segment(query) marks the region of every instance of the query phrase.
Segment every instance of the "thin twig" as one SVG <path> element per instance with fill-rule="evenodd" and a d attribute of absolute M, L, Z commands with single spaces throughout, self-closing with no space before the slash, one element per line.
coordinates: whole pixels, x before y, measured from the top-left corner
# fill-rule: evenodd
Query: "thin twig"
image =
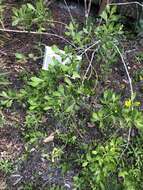
<path fill-rule="evenodd" d="M 114 44 L 113 44 L 119 54 L 125 69 L 129 82 L 131 94 L 131 101 L 133 101 L 133 96 L 134 94 L 133 89 L 132 80 L 129 73 L 128 69 L 123 56 L 121 52 L 118 47 Z M 131 135 L 132 127 L 130 127 L 128 133 L 127 145 L 126 146 L 122 153 L 121 152 L 120 159 L 122 156 L 128 148 L 129 147 Z M 133 110 L 133 103 L 131 109 Z"/>
<path fill-rule="evenodd" d="M 128 133 L 127 143 L 126 146 L 122 152 L 119 159 L 120 160 L 128 148 L 130 143 L 131 135 L 132 128 L 130 126 Z"/>
<path fill-rule="evenodd" d="M 92 67 L 92 63 L 94 58 L 95 53 L 97 52 L 95 50 L 92 54 L 91 59 L 89 63 L 88 67 L 84 76 L 83 75 L 83 79 L 82 84 L 83 84 L 85 80 L 90 68 Z"/>
<path fill-rule="evenodd" d="M 111 3 L 107 4 L 112 6 L 113 4 L 113 6 L 116 5 L 119 6 L 117 5 L 121 6 L 120 5 L 122 6 L 123 5 L 127 5 L 136 4 L 142 7 L 143 7 L 143 4 L 140 3 L 136 1 L 132 2 L 128 2 L 120 3 Z"/>
<path fill-rule="evenodd" d="M 66 0 L 64 0 L 64 2 L 67 8 L 69 14 L 71 18 L 72 23 L 74 23 L 74 20 L 69 7 Z"/>
<path fill-rule="evenodd" d="M 3 29 L 5 29 L 5 28 L 4 24 L 2 20 L 0 20 L 0 23 Z"/>
<path fill-rule="evenodd" d="M 102 40 L 97 40 L 99 41 L 96 41 L 90 45 L 90 46 L 85 49 L 84 50 L 82 54 L 81 55 L 81 56 L 86 53 L 86 52 L 92 48 L 96 45 L 100 43 L 101 41 Z"/>
<path fill-rule="evenodd" d="M 118 47 L 114 44 L 113 44 L 119 54 L 125 69 L 128 79 L 130 87 L 131 97 L 131 101 L 132 99 L 134 94 L 133 89 L 132 80 L 129 73 L 128 69 L 123 56 Z"/>
<path fill-rule="evenodd" d="M 45 20 L 48 22 L 60 24 L 66 26 L 67 26 L 67 24 L 59 21 L 51 20 Z"/>
<path fill-rule="evenodd" d="M 84 4 L 85 12 L 85 17 L 86 19 L 87 11 L 87 0 L 84 0 Z"/>
<path fill-rule="evenodd" d="M 7 53 L 3 52 L 5 51 L 0 50 L 0 54 L 5 55 L 7 55 Z"/>
<path fill-rule="evenodd" d="M 63 40 L 67 43 L 68 43 L 74 47 L 75 48 L 77 48 L 75 45 L 65 38 L 64 37 L 53 33 L 43 32 L 30 31 L 24 30 L 20 30 L 6 29 L 7 28 L 4 29 L 0 28 L 0 31 L 4 32 L 13 33 L 29 34 L 40 35 L 44 35 L 51 36 L 62 39 Z"/>
<path fill-rule="evenodd" d="M 86 23 L 87 23 L 88 19 L 90 13 L 92 0 L 89 0 L 87 3 L 87 0 L 84 0 L 85 12 Z M 87 6 L 87 4 L 88 4 L 88 5 Z"/>

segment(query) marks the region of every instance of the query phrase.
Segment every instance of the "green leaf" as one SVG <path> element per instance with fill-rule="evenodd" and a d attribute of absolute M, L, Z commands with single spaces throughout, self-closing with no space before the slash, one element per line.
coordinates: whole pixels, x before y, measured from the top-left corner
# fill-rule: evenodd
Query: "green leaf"
<path fill-rule="evenodd" d="M 101 13 L 101 18 L 104 19 L 105 22 L 109 21 L 108 20 L 108 16 L 106 11 L 103 11 L 102 15 Z"/>
<path fill-rule="evenodd" d="M 128 172 L 126 171 L 120 171 L 118 176 L 120 177 L 124 177 L 123 178 L 128 175 Z"/>
<path fill-rule="evenodd" d="M 24 54 L 20 53 L 15 53 L 16 60 L 17 59 L 22 60 L 20 59 L 25 59 L 26 57 Z"/>
<path fill-rule="evenodd" d="M 86 167 L 88 164 L 87 160 L 86 163 L 85 161 L 82 165 L 82 167 Z"/>
<path fill-rule="evenodd" d="M 27 3 L 27 7 L 32 10 L 35 11 L 35 9 L 33 5 L 29 3 Z"/>
<path fill-rule="evenodd" d="M 53 96 L 57 97 L 61 97 L 61 93 L 57 91 L 55 91 L 54 93 L 53 91 Z"/>
<path fill-rule="evenodd" d="M 94 112 L 92 115 L 92 120 L 95 121 L 99 121 L 99 117 L 97 113 Z"/>
<path fill-rule="evenodd" d="M 37 77 L 33 77 L 32 76 L 31 81 L 29 84 L 34 87 L 38 86 L 39 84 L 43 82 L 43 80 Z"/>
<path fill-rule="evenodd" d="M 74 109 L 74 105 L 76 104 L 73 104 L 71 105 L 67 108 L 65 112 L 69 113 L 73 111 Z"/>
<path fill-rule="evenodd" d="M 70 87 L 72 84 L 72 83 L 70 79 L 66 77 L 65 80 L 65 81 Z"/>
<path fill-rule="evenodd" d="M 80 78 L 79 79 L 81 78 L 79 74 L 78 73 L 74 71 L 72 77 L 74 79 Z"/>
<path fill-rule="evenodd" d="M 18 25 L 19 21 L 19 19 L 15 18 L 12 22 L 12 26 L 14 26 Z"/>
<path fill-rule="evenodd" d="M 92 154 L 97 155 L 98 153 L 95 149 L 94 151 L 93 149 Z"/>
<path fill-rule="evenodd" d="M 0 96 L 5 98 L 9 98 L 8 94 L 4 91 L 3 90 L 1 94 L 0 92 Z"/>

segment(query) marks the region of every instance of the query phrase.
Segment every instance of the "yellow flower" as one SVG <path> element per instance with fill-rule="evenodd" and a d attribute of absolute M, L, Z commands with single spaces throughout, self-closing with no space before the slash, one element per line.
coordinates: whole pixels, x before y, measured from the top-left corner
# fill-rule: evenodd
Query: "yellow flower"
<path fill-rule="evenodd" d="M 129 98 L 129 100 L 126 100 L 124 105 L 129 108 L 132 106 L 132 102 Z"/>

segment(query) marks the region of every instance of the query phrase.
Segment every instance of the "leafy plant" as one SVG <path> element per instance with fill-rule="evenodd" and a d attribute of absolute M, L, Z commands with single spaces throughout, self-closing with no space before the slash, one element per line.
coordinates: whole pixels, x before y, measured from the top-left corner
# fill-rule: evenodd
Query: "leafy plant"
<path fill-rule="evenodd" d="M 135 103 L 134 102 L 134 106 L 137 106 L 132 109 L 132 104 L 130 99 L 127 103 L 127 101 L 125 101 L 125 105 L 123 106 L 120 101 L 120 97 L 114 93 L 115 92 L 109 90 L 104 92 L 103 97 L 101 100 L 101 103 L 102 107 L 98 111 L 93 113 L 92 117 L 92 121 L 98 123 L 100 128 L 108 130 L 114 126 L 114 127 L 119 128 L 119 127 L 124 128 L 130 128 L 135 127 L 141 130 L 142 132 L 143 122 L 143 115 L 139 110 L 138 112 L 138 105 Z"/>
<path fill-rule="evenodd" d="M 32 26 L 34 26 L 40 31 L 46 30 L 45 29 L 45 27 L 48 22 L 48 21 L 46 20 L 51 19 L 51 14 L 47 7 L 46 6 L 44 2 L 44 0 L 37 0 L 35 4 L 34 5 L 30 3 L 24 4 L 20 9 L 16 8 L 13 8 L 13 12 L 12 21 L 13 19 L 12 25 L 15 26 L 21 27 L 21 28 L 30 30 Z"/>
<path fill-rule="evenodd" d="M 33 190 L 33 186 L 32 183 L 28 183 L 24 184 L 24 190 Z"/>
<path fill-rule="evenodd" d="M 49 190 L 64 190 L 65 188 L 57 185 L 53 185 L 52 188 L 51 186 Z"/>
<path fill-rule="evenodd" d="M 82 30 L 79 26 L 79 24 L 77 24 L 74 20 L 74 24 L 72 21 L 66 28 L 68 30 L 64 33 L 72 39 L 73 43 L 79 47 L 79 48 L 83 48 L 86 45 L 92 42 L 93 38 L 92 36 L 94 36 L 94 30 L 93 23 L 89 22 L 91 23 L 87 23 L 87 25 L 83 26 Z"/>
<path fill-rule="evenodd" d="M 0 75 L 0 84 L 1 86 L 5 86 L 9 84 L 10 84 L 10 83 L 7 78 L 8 72 L 1 72 Z"/>
<path fill-rule="evenodd" d="M 133 77 L 134 81 L 139 82 L 143 80 L 143 70 L 141 69 L 138 70 L 134 72 L 134 76 Z"/>
<path fill-rule="evenodd" d="M 74 60 L 72 60 L 73 64 L 67 65 L 62 65 L 58 62 L 54 65 L 50 65 L 50 67 L 48 71 L 42 71 L 39 76 L 40 77 L 32 77 L 27 87 L 20 92 L 19 98 L 23 98 L 28 100 L 29 110 L 34 111 L 39 111 L 44 112 L 52 110 L 57 114 L 62 113 L 68 114 L 72 109 L 75 105 L 75 100 L 74 93 L 76 97 L 78 95 L 76 94 L 81 92 L 76 92 L 76 88 L 78 89 L 79 78 L 79 74 L 77 72 L 77 64 L 79 64 L 79 60 L 78 62 L 74 57 Z M 74 80 L 75 82 L 73 86 L 73 84 Z"/>
<path fill-rule="evenodd" d="M 12 102 L 13 103 L 16 98 L 17 100 L 16 93 L 16 92 L 12 90 L 8 90 L 6 93 L 6 91 L 2 91 L 0 94 L 1 100 L 0 101 L 0 105 L 3 107 L 7 107 L 7 108 L 12 106 Z"/>
<path fill-rule="evenodd" d="M 27 58 L 24 54 L 20 53 L 17 52 L 16 54 L 15 52 L 15 56 L 18 63 L 26 63 L 27 62 Z"/>
<path fill-rule="evenodd" d="M 57 148 L 55 147 L 52 151 L 51 155 L 51 159 L 53 163 L 57 160 L 60 159 L 63 153 L 63 152 L 62 148 Z"/>
<path fill-rule="evenodd" d="M 4 125 L 6 121 L 5 122 L 5 118 L 2 112 L 0 110 L 0 127 L 1 129 Z"/>
<path fill-rule="evenodd" d="M 8 160 L 1 159 L 0 162 L 0 170 L 6 173 L 6 174 L 11 173 L 12 169 L 12 163 Z"/>
<path fill-rule="evenodd" d="M 100 145 L 100 144 L 95 148 L 88 148 L 88 152 L 83 157 L 81 160 L 82 169 L 80 174 L 73 179 L 75 179 L 75 183 L 76 189 L 85 190 L 83 189 L 99 190 L 101 189 L 102 190 L 106 189 L 106 184 L 111 183 L 110 179 L 112 175 L 112 183 L 114 183 L 113 179 L 114 180 L 116 179 L 116 175 L 115 175 L 118 164 L 118 160 L 120 155 L 121 147 L 120 149 L 121 143 L 121 139 L 113 139 L 109 142 L 105 142 L 107 143 L 104 145 Z"/>
<path fill-rule="evenodd" d="M 37 140 L 42 138 L 43 136 L 44 138 L 44 133 L 41 132 L 37 130 L 28 130 L 26 134 L 24 136 L 25 139 L 27 143 L 28 141 L 28 144 L 33 144 L 37 142 Z"/>
<path fill-rule="evenodd" d="M 143 10 L 142 6 L 139 5 L 138 8 L 137 12 L 138 11 L 137 19 L 135 24 L 135 28 L 138 33 L 142 33 L 143 27 Z M 142 3 L 142 1 L 139 2 Z"/>
<path fill-rule="evenodd" d="M 88 51 L 95 52 L 94 57 L 95 57 L 93 61 L 92 60 L 92 64 L 96 69 L 96 65 L 100 66 L 100 72 L 101 70 L 100 78 L 104 78 L 105 79 L 111 71 L 111 66 L 115 63 L 116 63 L 118 57 L 118 53 L 115 48 L 114 45 L 120 46 L 119 41 L 119 40 L 123 34 L 123 26 L 117 21 L 119 21 L 119 17 L 116 13 L 116 7 L 112 6 L 114 7 L 107 6 L 107 7 L 103 12 L 101 15 L 102 22 L 100 25 L 93 22 L 90 22 L 85 25 L 81 29 L 78 24 L 74 23 L 70 23 L 65 34 L 71 38 L 76 46 L 78 46 L 79 51 L 82 55 L 87 54 Z"/>
<path fill-rule="evenodd" d="M 142 182 L 142 175 L 143 169 L 142 171 L 143 165 L 143 159 L 142 161 L 143 154 L 142 141 L 142 137 L 135 137 L 129 144 L 128 149 L 127 147 L 126 152 L 124 148 L 124 150 L 123 165 L 119 168 L 119 172 L 118 176 L 122 179 L 124 188 L 125 189 L 130 190 L 128 189 L 137 190 L 141 188 L 142 188 L 143 183 Z"/>
<path fill-rule="evenodd" d="M 112 64 L 116 62 L 117 60 L 118 54 L 113 45 L 114 44 L 118 46 L 119 46 L 119 40 L 120 38 L 123 34 L 123 27 L 118 21 L 120 16 L 116 15 L 116 7 L 109 7 L 108 5 L 101 15 L 101 17 L 104 23 L 97 27 L 95 31 L 95 35 L 100 42 L 100 47 L 98 48 L 97 57 L 98 62 L 102 62 L 101 66 L 101 70 L 103 74 L 103 75 L 107 76 L 107 75 L 111 68 Z"/>
<path fill-rule="evenodd" d="M 141 53 L 143 52 L 139 53 L 136 55 L 136 59 L 139 61 L 143 61 L 143 53 Z"/>

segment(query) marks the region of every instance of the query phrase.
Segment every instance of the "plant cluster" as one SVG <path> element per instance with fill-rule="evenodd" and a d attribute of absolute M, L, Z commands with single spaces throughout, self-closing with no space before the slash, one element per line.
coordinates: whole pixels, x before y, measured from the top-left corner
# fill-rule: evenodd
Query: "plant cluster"
<path fill-rule="evenodd" d="M 118 53 L 115 49 L 115 45 L 119 46 L 119 41 L 121 37 L 122 35 L 123 37 L 123 26 L 118 22 L 119 18 L 119 17 L 116 13 L 116 7 L 109 8 L 111 7 L 107 6 L 107 9 L 101 15 L 102 24 L 98 24 L 89 21 L 87 24 L 80 29 L 79 25 L 75 23 L 70 23 L 70 24 L 67 28 L 67 30 L 66 35 L 70 37 L 73 41 L 79 48 L 79 54 L 83 55 L 87 53 L 87 50 L 91 50 L 94 54 L 95 56 L 94 60 L 95 67 L 99 62 L 100 64 L 100 69 L 102 77 L 106 77 L 110 73 L 112 65 L 117 62 L 117 57 Z"/>
<path fill-rule="evenodd" d="M 142 113 L 138 111 L 138 107 L 140 104 L 140 102 L 135 102 L 133 103 L 130 99 L 125 101 L 124 105 L 121 104 L 119 96 L 114 93 L 115 92 L 109 91 L 105 91 L 102 99 L 101 100 L 101 108 L 97 111 L 93 113 L 92 117 L 92 121 L 99 124 L 98 125 L 102 130 L 102 127 L 105 131 L 105 127 L 106 125 L 108 132 L 112 126 L 116 127 L 118 130 L 121 126 L 121 128 L 130 128 L 135 127 L 142 130 L 143 128 L 143 124 Z M 134 105 L 134 109 L 133 107 Z"/>
<path fill-rule="evenodd" d="M 12 165 L 11 161 L 2 159 L 0 161 L 0 171 L 7 173 L 5 174 L 11 173 L 12 169 Z"/>
<path fill-rule="evenodd" d="M 76 189 L 111 189 L 128 189 L 126 190 L 132 189 L 136 190 L 142 187 L 142 166 L 143 162 L 141 161 L 143 154 L 142 146 L 139 145 L 142 141 L 143 119 L 143 115 L 137 108 L 139 104 L 138 102 L 134 102 L 134 109 L 131 100 L 126 100 L 123 106 L 118 95 L 111 91 L 105 91 L 101 100 L 101 108 L 97 111 L 92 113 L 91 121 L 94 122 L 95 126 L 101 130 L 102 136 L 102 142 L 94 144 L 88 148 L 89 152 L 88 152 L 82 156 L 81 163 L 82 170 L 76 178 L 75 176 Z M 138 159 L 138 161 L 135 160 Z M 138 182 L 135 181 L 138 180 Z"/>
<path fill-rule="evenodd" d="M 38 0 L 33 4 L 29 3 L 22 5 L 23 6 L 19 9 L 20 8 L 13 8 L 13 13 L 12 20 L 13 20 L 12 24 L 13 26 L 17 26 L 23 29 L 25 29 L 29 30 L 33 27 L 37 27 L 35 28 L 39 31 L 41 31 L 45 30 L 45 26 L 49 23 L 48 20 L 51 20 L 51 15 L 50 11 L 46 6 L 44 2 L 44 0 Z"/>

